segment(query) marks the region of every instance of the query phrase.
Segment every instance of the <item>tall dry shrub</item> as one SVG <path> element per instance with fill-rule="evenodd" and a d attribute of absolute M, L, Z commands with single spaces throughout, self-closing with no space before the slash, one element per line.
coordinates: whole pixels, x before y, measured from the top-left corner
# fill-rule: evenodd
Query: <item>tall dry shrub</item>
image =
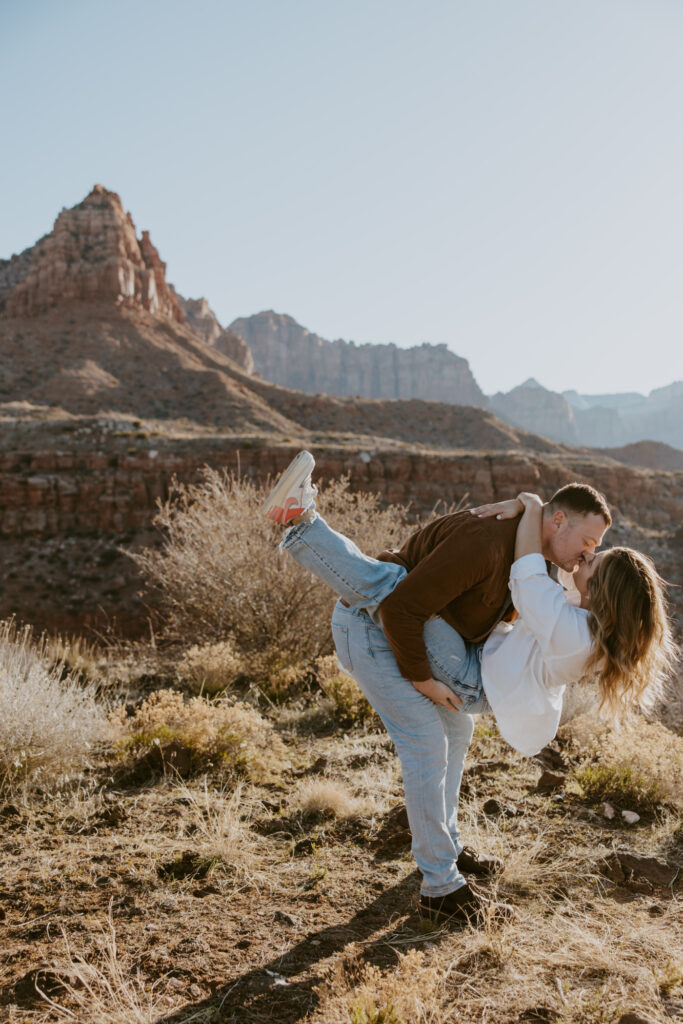
<path fill-rule="evenodd" d="M 64 671 L 64 665 L 51 661 L 46 640 L 35 641 L 29 628 L 19 631 L 12 621 L 0 623 L 0 789 L 6 792 L 16 783 L 31 783 L 39 780 L 42 786 L 48 785 L 67 770 L 76 768 L 85 762 L 93 744 L 106 735 L 106 716 L 103 707 L 96 702 L 94 684 L 81 684 L 78 673 Z"/>
<path fill-rule="evenodd" d="M 134 557 L 152 584 L 159 588 L 166 602 L 171 632 L 186 642 L 207 643 L 230 637 L 247 656 L 268 652 L 284 664 L 308 662 L 331 650 L 330 617 L 335 598 L 330 589 L 277 550 L 283 529 L 271 523 L 260 511 L 267 491 L 247 480 L 206 468 L 201 484 L 189 486 L 177 483 L 168 501 L 161 506 L 154 522 L 166 536 L 161 550 L 146 550 Z M 381 508 L 376 495 L 350 491 L 348 479 L 338 479 L 319 489 L 318 508 L 332 526 L 354 539 L 361 549 L 374 554 L 387 547 L 398 546 L 412 528 L 405 507 Z"/>

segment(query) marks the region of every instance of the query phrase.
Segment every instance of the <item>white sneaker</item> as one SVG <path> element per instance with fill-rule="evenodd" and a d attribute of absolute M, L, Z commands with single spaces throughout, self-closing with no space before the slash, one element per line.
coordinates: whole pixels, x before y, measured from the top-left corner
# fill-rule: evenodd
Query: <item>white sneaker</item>
<path fill-rule="evenodd" d="M 311 483 L 311 474 L 315 464 L 314 458 L 310 452 L 303 450 L 294 459 L 281 475 L 261 509 L 272 521 L 286 525 L 294 518 L 315 507 L 315 497 L 318 489 Z"/>

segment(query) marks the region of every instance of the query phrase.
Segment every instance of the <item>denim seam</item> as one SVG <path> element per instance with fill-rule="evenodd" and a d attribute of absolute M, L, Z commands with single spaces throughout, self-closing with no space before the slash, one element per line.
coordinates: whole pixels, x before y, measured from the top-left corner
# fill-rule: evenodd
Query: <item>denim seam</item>
<path fill-rule="evenodd" d="M 452 685 L 457 685 L 467 692 L 467 696 L 475 696 L 481 691 L 481 682 L 474 685 L 467 683 L 460 679 L 454 679 L 451 671 L 434 655 L 433 651 L 429 651 L 428 656 L 429 660 L 434 663 L 443 675 L 452 680 Z"/>

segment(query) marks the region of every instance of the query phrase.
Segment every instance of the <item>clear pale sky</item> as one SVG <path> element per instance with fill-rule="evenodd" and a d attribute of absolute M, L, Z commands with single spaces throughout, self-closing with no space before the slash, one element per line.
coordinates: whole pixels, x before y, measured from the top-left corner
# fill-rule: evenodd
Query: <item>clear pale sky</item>
<path fill-rule="evenodd" d="M 409 345 L 441 341 L 466 358 L 485 393 L 509 389 L 532 375 L 548 388 L 586 392 L 647 391 L 683 377 L 683 5 L 681 0 L 249 0 L 117 0 L 0 0 L 0 88 L 3 98 L 0 173 L 0 258 L 22 250 L 50 230 L 60 208 L 78 203 L 97 182 L 119 193 L 140 231 L 146 227 L 168 266 L 168 277 L 185 297 L 206 296 L 222 323 L 266 309 L 285 312 L 324 337 Z"/>

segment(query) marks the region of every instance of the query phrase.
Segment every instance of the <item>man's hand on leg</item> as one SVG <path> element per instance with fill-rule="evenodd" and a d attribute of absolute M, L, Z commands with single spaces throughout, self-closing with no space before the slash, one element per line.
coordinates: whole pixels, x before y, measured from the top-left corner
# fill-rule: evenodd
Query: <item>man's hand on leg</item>
<path fill-rule="evenodd" d="M 459 711 L 463 700 L 446 685 L 432 678 L 424 681 L 413 681 L 412 684 L 420 693 L 427 697 L 439 706 L 445 707 L 454 711 Z"/>

